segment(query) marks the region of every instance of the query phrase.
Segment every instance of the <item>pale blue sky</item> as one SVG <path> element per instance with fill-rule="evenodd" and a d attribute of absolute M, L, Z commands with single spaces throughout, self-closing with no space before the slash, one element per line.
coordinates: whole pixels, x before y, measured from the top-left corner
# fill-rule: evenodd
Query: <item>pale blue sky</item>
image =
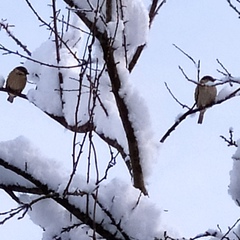
<path fill-rule="evenodd" d="M 196 75 L 196 70 L 190 61 L 172 46 L 173 43 L 179 46 L 196 60 L 201 60 L 201 76 L 208 74 L 218 78 L 222 76 L 215 71 L 220 67 L 216 61 L 217 57 L 226 66 L 233 76 L 240 76 L 240 22 L 235 13 L 228 6 L 227 1 L 221 0 L 168 0 L 155 19 L 149 38 L 149 42 L 132 76 L 133 82 L 140 91 L 148 104 L 156 137 L 160 138 L 173 123 L 178 114 L 185 111 L 171 98 L 164 86 L 165 80 L 171 89 L 181 101 L 192 106 L 193 100 L 194 85 L 186 81 L 179 70 L 178 65 L 182 66 L 190 78 L 194 79 Z M 231 157 L 235 150 L 234 148 L 228 148 L 219 136 L 224 135 L 228 136 L 229 126 L 234 128 L 236 140 L 240 135 L 240 110 L 239 98 L 235 98 L 221 105 L 207 111 L 202 126 L 197 125 L 197 116 L 189 117 L 177 128 L 161 147 L 158 163 L 154 170 L 150 185 L 150 197 L 158 206 L 169 211 L 163 213 L 163 221 L 169 222 L 181 232 L 184 237 L 193 236 L 210 228 L 215 228 L 217 224 L 224 230 L 238 218 L 238 208 L 231 199 L 227 192 L 227 187 L 229 183 L 229 172 L 232 166 Z M 64 129 L 31 104 L 21 99 L 17 99 L 12 105 L 6 101 L 7 95 L 2 92 L 0 98 L 2 112 L 0 120 L 0 141 L 12 139 L 20 135 L 24 135 L 28 138 L 47 155 L 61 161 L 70 158 L 71 148 L 71 133 Z M 10 24 L 15 24 L 13 31 L 32 51 L 48 38 L 48 32 L 41 28 L 24 1 L 14 0 L 9 8 L 9 1 L 2 1 L 0 5 L 0 15 L 2 19 L 7 19 Z M 35 228 L 26 220 L 7 222 L 6 226 L 0 227 L 1 240 L 19 240 L 33 240 Z M 14 56 L 0 56 L 1 67 L 0 74 L 6 78 L 9 71 L 24 60 Z M 44 6 L 49 2 L 33 0 L 43 17 L 48 18 L 51 10 Z M 13 41 L 6 36 L 5 31 L 0 31 L 0 42 L 6 44 L 9 48 L 17 49 Z M 0 210 L 8 210 L 9 198 L 0 192 L 1 204 Z M 13 231 L 12 222 L 17 231 Z"/>

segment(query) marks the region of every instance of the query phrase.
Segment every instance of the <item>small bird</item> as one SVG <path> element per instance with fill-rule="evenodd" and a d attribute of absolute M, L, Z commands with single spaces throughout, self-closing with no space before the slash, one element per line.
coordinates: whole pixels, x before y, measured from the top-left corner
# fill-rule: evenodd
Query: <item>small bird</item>
<path fill-rule="evenodd" d="M 9 73 L 6 84 L 6 89 L 8 90 L 8 94 L 9 96 L 7 100 L 12 103 L 14 99 L 17 95 L 21 93 L 25 86 L 27 81 L 27 75 L 29 74 L 26 68 L 22 66 L 18 66 Z"/>
<path fill-rule="evenodd" d="M 195 92 L 195 99 L 197 107 L 205 107 L 205 106 L 215 102 L 216 94 L 217 96 L 217 91 L 216 86 L 207 85 L 207 83 L 212 83 L 216 80 L 213 77 L 209 76 L 205 76 L 200 80 L 200 84 L 196 87 Z M 205 109 L 201 109 L 200 112 L 198 120 L 198 124 L 202 124 L 205 111 L 207 110 Z"/>

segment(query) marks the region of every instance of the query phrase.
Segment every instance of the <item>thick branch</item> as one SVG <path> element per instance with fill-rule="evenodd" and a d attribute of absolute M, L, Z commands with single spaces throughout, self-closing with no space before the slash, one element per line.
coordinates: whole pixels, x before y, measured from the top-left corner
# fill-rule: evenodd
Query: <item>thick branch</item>
<path fill-rule="evenodd" d="M 131 161 L 133 177 L 134 186 L 142 191 L 146 196 L 147 192 L 145 186 L 142 168 L 140 161 L 139 147 L 132 124 L 129 118 L 129 111 L 125 102 L 122 96 L 120 96 L 119 91 L 121 87 L 121 81 L 118 72 L 114 57 L 114 49 L 111 45 L 106 32 L 103 33 L 97 28 L 95 23 L 90 21 L 86 16 L 83 10 L 79 9 L 72 0 L 64 0 L 69 6 L 76 9 L 75 12 L 99 41 L 103 51 L 103 55 L 106 65 L 110 80 L 112 85 L 112 89 L 118 109 L 119 113 L 126 135 L 127 140 L 128 142 L 129 154 Z"/>
<path fill-rule="evenodd" d="M 112 86 L 112 90 L 116 101 L 119 112 L 121 118 L 128 142 L 129 151 L 129 155 L 131 160 L 133 175 L 134 186 L 139 189 L 145 194 L 147 194 L 147 191 L 145 187 L 143 174 L 142 167 L 140 163 L 140 158 L 138 141 L 137 141 L 134 129 L 133 128 L 132 123 L 129 118 L 130 113 L 124 100 L 119 94 L 119 89 L 120 91 L 121 85 L 120 77 L 118 74 L 117 67 L 114 58 L 114 50 L 109 46 L 107 40 L 101 41 L 101 45 L 103 50 L 104 56 L 105 61 L 107 65 L 108 72 Z"/>
<path fill-rule="evenodd" d="M 122 146 L 118 143 L 116 139 L 112 139 L 108 137 L 107 137 L 102 133 L 98 133 L 95 129 L 95 127 L 92 122 L 89 121 L 82 125 L 75 126 L 77 125 L 72 126 L 67 123 L 64 117 L 65 116 L 55 116 L 55 115 L 44 112 L 44 113 L 57 122 L 67 129 L 73 132 L 78 133 L 86 133 L 91 131 L 95 131 L 96 134 L 108 144 L 116 149 L 120 153 L 122 157 L 125 161 L 127 167 L 130 173 L 131 171 L 131 164 L 126 159 L 128 155 L 124 150 Z M 28 100 L 27 96 L 26 95 L 21 93 L 19 94 L 13 93 L 16 95 L 26 100 Z M 10 91 L 5 88 L 0 88 L 0 91 L 7 92 L 9 92 Z M 37 107 L 39 106 L 34 105 Z"/>
<path fill-rule="evenodd" d="M 8 190 L 21 193 L 27 193 L 39 195 L 43 195 L 44 194 L 42 190 L 36 187 L 29 187 L 18 185 L 20 184 L 14 185 L 10 185 L 0 184 L 0 188 L 4 190 Z"/>
<path fill-rule="evenodd" d="M 139 46 L 135 52 L 135 53 L 132 58 L 129 64 L 129 67 L 128 68 L 129 72 L 133 72 L 132 71 L 136 64 L 139 58 L 142 53 L 143 50 L 146 45 L 146 44 Z"/>
<path fill-rule="evenodd" d="M 93 124 L 89 122 L 86 122 L 85 124 L 78 126 L 70 126 L 66 121 L 64 117 L 65 116 L 56 116 L 47 112 L 43 112 L 46 114 L 51 118 L 59 123 L 67 129 L 74 132 L 83 133 L 90 131 L 94 129 Z M 13 93 L 19 97 L 24 98 L 22 99 L 28 100 L 27 96 L 26 95 L 21 93 L 19 94 L 18 94 L 14 92 Z M 12 92 L 9 89 L 4 88 L 0 88 L 0 91 L 7 92 Z M 32 102 L 37 108 L 38 106 L 36 105 Z"/>

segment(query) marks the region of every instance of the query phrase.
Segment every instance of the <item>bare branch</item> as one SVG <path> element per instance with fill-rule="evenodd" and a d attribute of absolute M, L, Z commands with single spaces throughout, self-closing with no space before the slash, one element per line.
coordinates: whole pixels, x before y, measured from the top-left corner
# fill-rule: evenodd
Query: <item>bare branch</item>
<path fill-rule="evenodd" d="M 112 19 L 112 0 L 106 0 L 106 21 L 107 23 L 111 21 Z"/>
<path fill-rule="evenodd" d="M 57 64 L 59 64 L 61 60 L 60 52 L 60 48 L 58 32 L 57 23 L 57 15 L 56 4 L 56 0 L 52 0 L 52 4 L 53 18 L 53 23 L 54 27 L 53 27 L 55 47 L 56 57 Z M 60 96 L 62 107 L 62 109 L 64 104 L 63 97 L 63 91 L 62 87 L 63 83 L 63 77 L 62 73 L 59 68 L 58 70 L 58 74 L 59 86 Z M 74 55 L 75 57 L 75 54 Z"/>
<path fill-rule="evenodd" d="M 233 138 L 233 129 L 230 128 L 229 131 L 229 139 L 228 139 L 222 135 L 220 136 L 224 141 L 228 143 L 228 146 L 233 146 L 238 147 L 237 143 L 236 142 Z"/>
<path fill-rule="evenodd" d="M 158 12 L 163 5 L 168 1 L 166 0 L 162 0 L 159 4 L 159 0 L 152 0 L 152 3 L 150 7 L 149 14 L 149 26 L 150 28 L 154 19 L 158 13 Z"/>
<path fill-rule="evenodd" d="M 183 107 L 181 108 L 186 108 L 190 109 L 191 108 L 186 105 L 180 102 L 174 95 L 168 86 L 166 82 L 164 82 L 165 85 L 168 91 L 175 101 L 181 106 Z"/>
<path fill-rule="evenodd" d="M 229 227 L 228 231 L 223 235 L 225 236 L 222 236 L 221 240 L 226 239 L 226 237 L 233 229 L 240 221 L 240 217 L 239 219 L 237 219 L 235 223 L 230 227 Z"/>
<path fill-rule="evenodd" d="M 129 73 L 130 71 L 131 73 L 134 68 L 143 50 L 146 45 L 145 43 L 144 45 L 138 46 L 137 51 L 136 49 L 135 53 L 132 58 L 129 64 L 128 71 L 129 69 Z"/>
<path fill-rule="evenodd" d="M 232 77 L 230 72 L 225 68 L 227 67 L 224 67 L 224 66 L 220 61 L 219 59 L 216 59 L 217 63 L 222 67 L 225 72 L 225 74 L 223 75 L 230 77 Z"/>
<path fill-rule="evenodd" d="M 236 96 L 236 95 L 240 90 L 240 88 L 238 88 L 223 99 L 221 99 L 217 101 L 214 103 L 209 104 L 204 107 L 194 108 L 195 104 L 192 109 L 190 109 L 179 117 L 175 123 L 171 126 L 163 136 L 160 141 L 162 143 L 164 142 L 182 121 L 189 116 L 193 114 L 202 110 L 203 109 L 211 107 L 222 103 Z"/>
<path fill-rule="evenodd" d="M 195 60 L 188 54 L 179 47 L 177 45 L 173 44 L 173 46 L 186 56 L 188 58 L 192 61 L 195 66 L 197 66 L 197 64 Z"/>
<path fill-rule="evenodd" d="M 6 54 L 4 55 L 9 54 L 13 54 L 25 59 L 39 64 L 43 66 L 54 68 L 62 68 L 64 69 L 77 68 L 81 66 L 86 65 L 86 63 L 83 59 L 82 62 L 76 65 L 70 65 L 68 66 L 64 65 L 60 66 L 62 65 L 56 65 L 50 64 L 43 62 L 37 60 L 22 54 L 17 51 L 13 51 L 7 48 L 0 44 L 0 50 L 7 52 L 3 54 Z"/>
<path fill-rule="evenodd" d="M 152 0 L 152 4 L 150 5 L 149 16 L 149 27 L 150 29 L 153 22 L 153 21 L 161 7 L 168 1 L 166 0 L 162 0 L 159 4 L 159 0 Z M 143 45 L 137 47 L 137 48 L 129 64 L 129 65 L 128 69 L 131 73 L 134 68 L 146 45 L 147 44 L 143 44 Z"/>
<path fill-rule="evenodd" d="M 0 22 L 0 31 L 2 27 L 8 34 L 16 43 L 19 46 L 29 55 L 27 56 L 31 56 L 31 52 L 28 50 L 27 46 L 23 44 L 20 40 L 13 35 L 9 29 L 9 27 L 13 26 L 11 25 L 3 23 L 5 22 Z"/>
<path fill-rule="evenodd" d="M 108 161 L 108 165 L 106 169 L 105 168 L 105 173 L 103 177 L 96 182 L 97 185 L 103 181 L 103 180 L 107 179 L 107 176 L 110 169 L 114 166 L 115 166 L 116 162 L 116 159 L 119 153 L 118 153 L 114 156 L 113 150 L 112 152 L 110 145 L 109 147 L 110 155 L 111 157 L 109 163 Z"/>
<path fill-rule="evenodd" d="M 231 0 L 227 0 L 227 2 L 228 2 L 230 7 L 240 16 L 240 12 L 237 8 L 237 7 L 232 4 Z"/>
<path fill-rule="evenodd" d="M 27 210 L 27 205 L 22 205 L 18 207 L 10 210 L 6 212 L 0 213 L 0 216 L 6 216 L 1 222 L 0 220 L 0 225 L 2 225 L 7 221 L 11 219 L 17 215 L 21 212 L 23 211 L 27 211 L 26 208 Z"/>

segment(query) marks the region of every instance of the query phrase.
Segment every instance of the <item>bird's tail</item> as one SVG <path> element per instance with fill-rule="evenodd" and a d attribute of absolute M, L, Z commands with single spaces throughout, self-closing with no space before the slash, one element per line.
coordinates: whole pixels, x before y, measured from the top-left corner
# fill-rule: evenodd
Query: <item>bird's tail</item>
<path fill-rule="evenodd" d="M 14 97 L 16 96 L 12 95 L 8 95 L 10 96 L 6 99 L 11 103 L 13 103 Z"/>
<path fill-rule="evenodd" d="M 205 109 L 204 109 L 200 111 L 198 121 L 197 123 L 200 124 L 202 124 L 205 111 Z"/>

